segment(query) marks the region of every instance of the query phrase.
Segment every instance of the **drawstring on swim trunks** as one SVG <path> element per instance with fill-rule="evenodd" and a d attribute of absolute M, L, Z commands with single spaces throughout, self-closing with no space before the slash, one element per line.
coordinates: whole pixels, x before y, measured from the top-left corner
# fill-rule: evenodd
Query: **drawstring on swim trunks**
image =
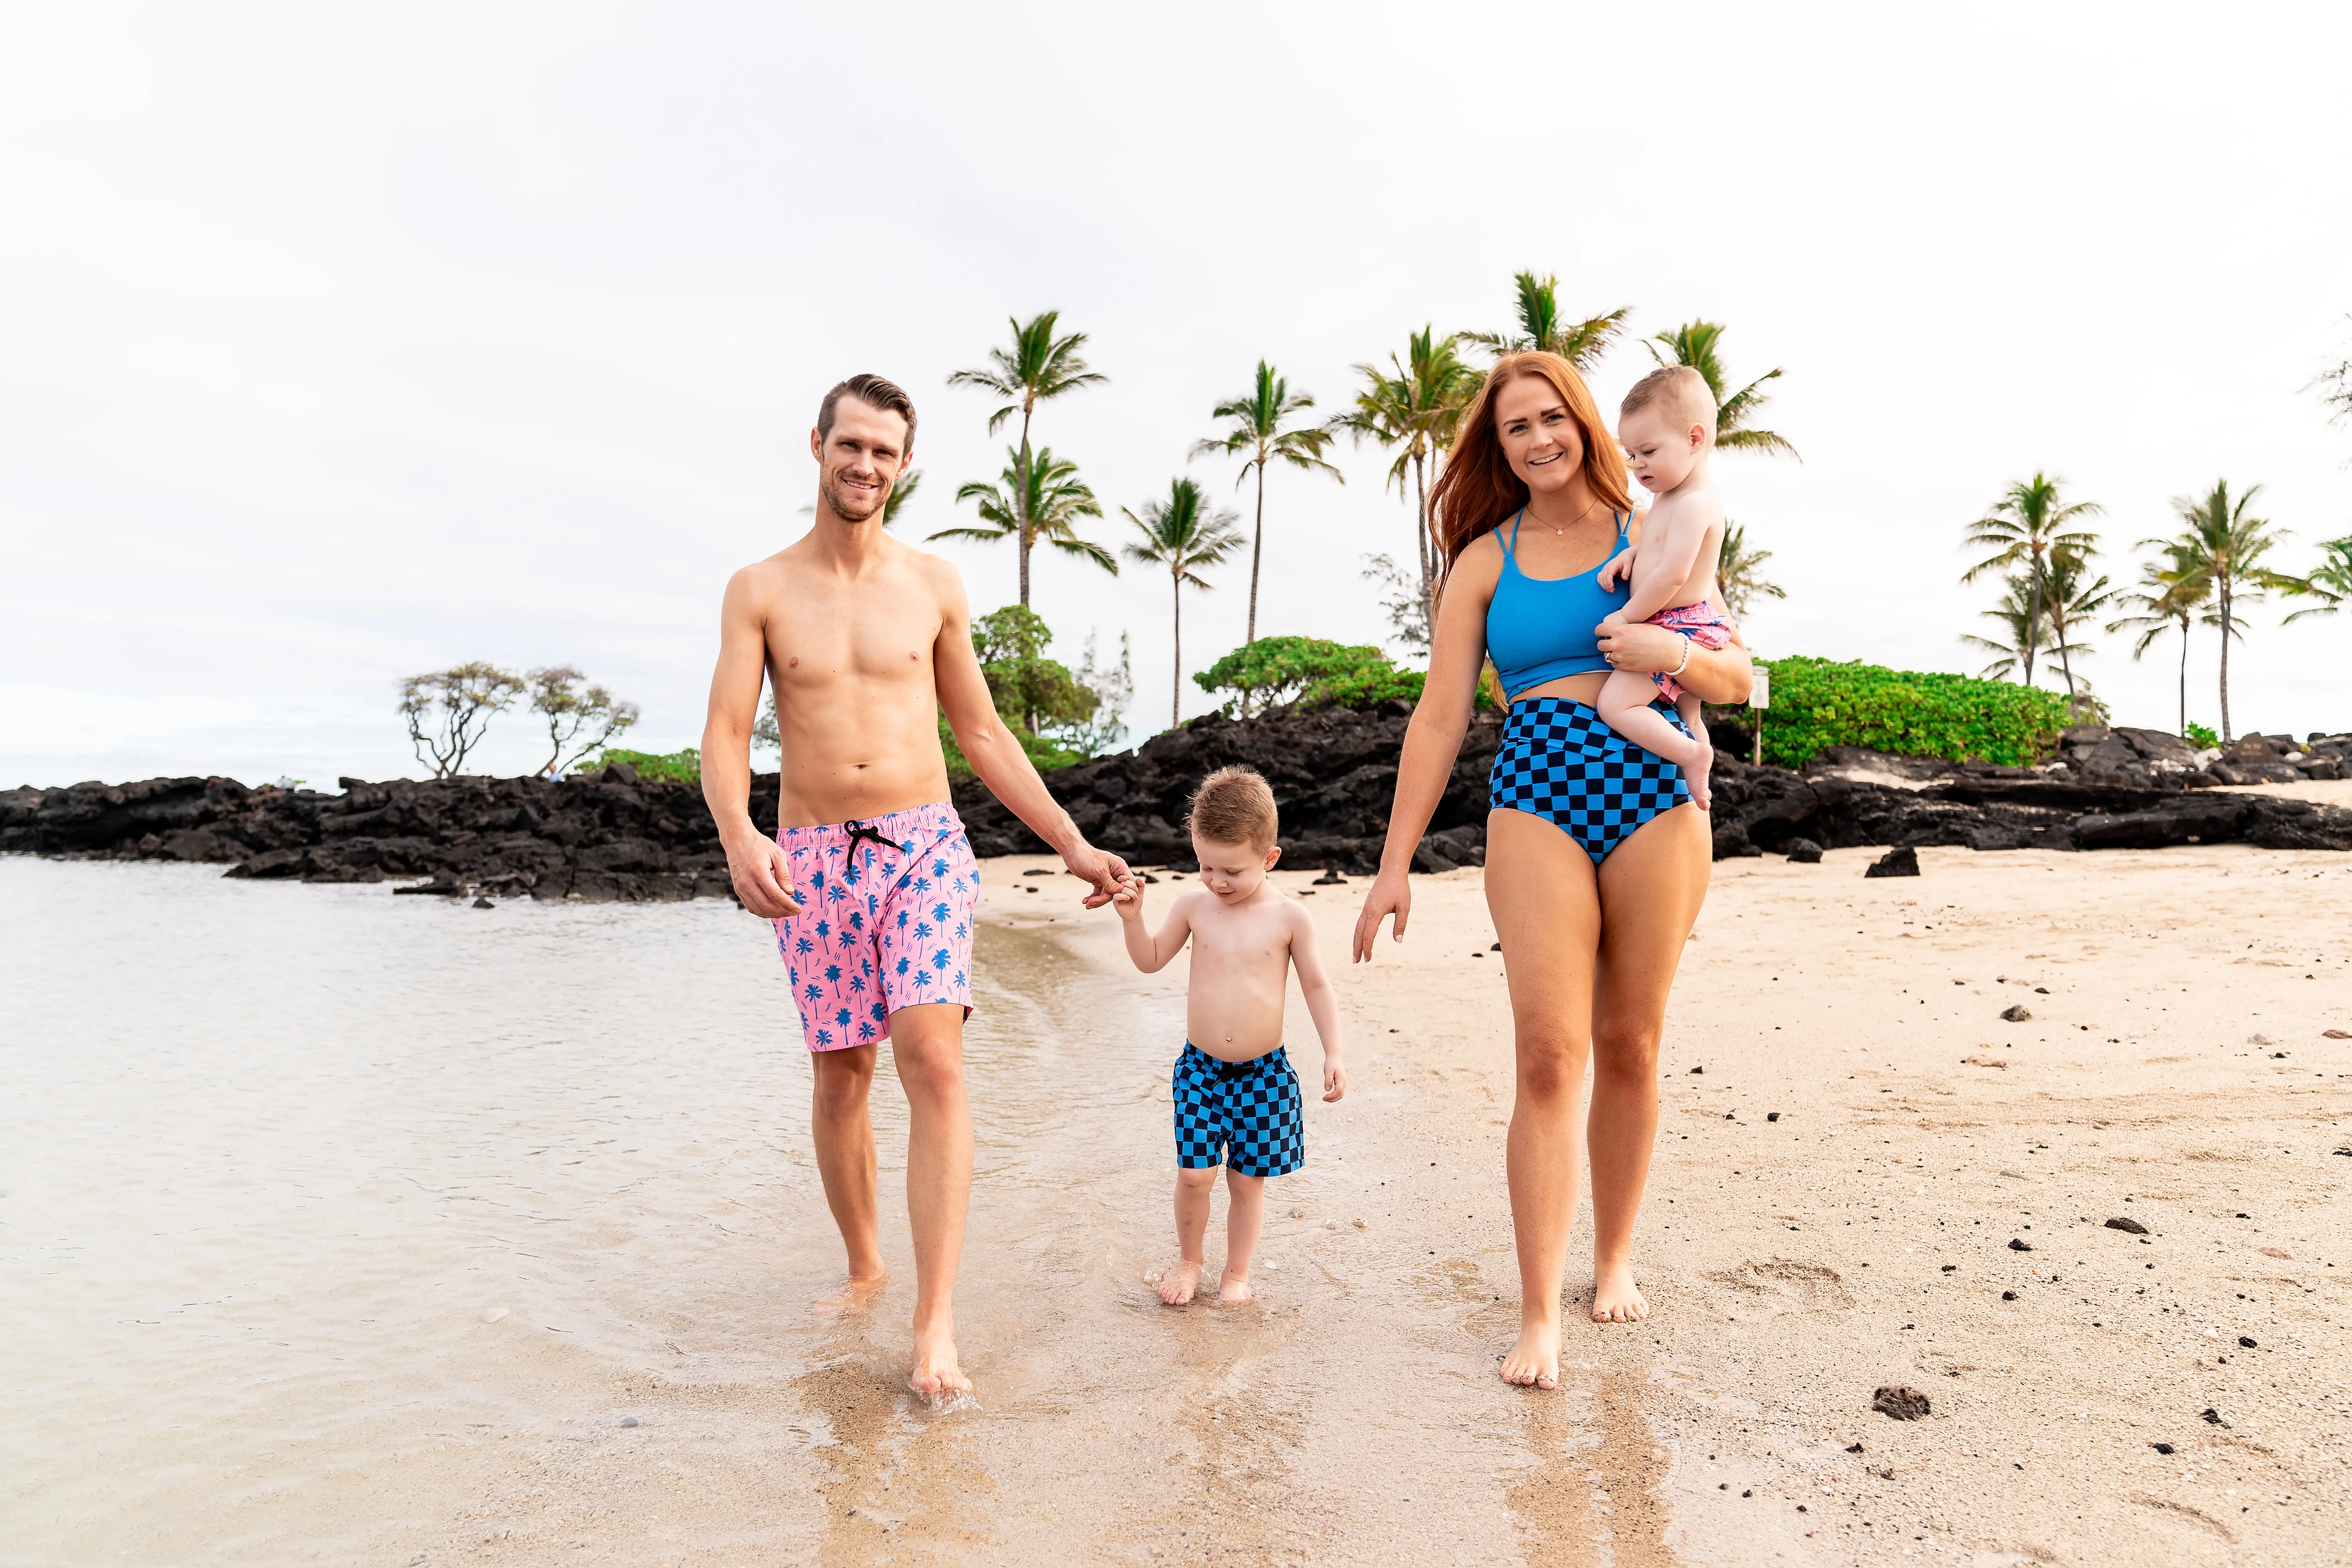
<path fill-rule="evenodd" d="M 856 877 L 855 862 L 856 848 L 861 841 L 898 852 L 905 853 L 904 847 L 884 836 L 865 822 L 850 820 L 844 824 L 848 841 L 845 868 L 848 879 L 854 882 Z"/>

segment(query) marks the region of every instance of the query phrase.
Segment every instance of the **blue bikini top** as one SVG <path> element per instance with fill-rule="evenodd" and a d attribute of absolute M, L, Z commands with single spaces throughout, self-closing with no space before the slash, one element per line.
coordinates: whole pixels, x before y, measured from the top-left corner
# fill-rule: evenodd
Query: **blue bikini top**
<path fill-rule="evenodd" d="M 1607 615 L 1629 602 L 1631 586 L 1622 580 L 1615 590 L 1603 590 L 1596 581 L 1602 563 L 1585 573 L 1561 579 L 1528 578 L 1517 566 L 1514 552 L 1524 508 L 1513 521 L 1509 541 L 1502 544 L 1505 564 L 1486 616 L 1486 647 L 1508 699 L 1514 700 L 1526 689 L 1568 675 L 1609 671 L 1612 668 L 1598 647 L 1596 627 Z M 1627 545 L 1628 515 L 1612 511 L 1619 531 L 1612 558 Z"/>

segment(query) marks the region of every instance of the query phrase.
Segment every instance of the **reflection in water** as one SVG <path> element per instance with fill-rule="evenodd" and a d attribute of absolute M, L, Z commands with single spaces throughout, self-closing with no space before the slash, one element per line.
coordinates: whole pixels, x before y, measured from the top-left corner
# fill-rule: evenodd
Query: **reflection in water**
<path fill-rule="evenodd" d="M 1253 1559 L 1519 1561 L 1502 1490 L 1538 1459 L 1581 1470 L 1558 1435 L 1511 1436 L 1485 1356 L 1445 1304 L 1510 1279 L 1507 1253 L 1448 1251 L 1327 1222 L 1361 1209 L 1408 1106 L 1366 1102 L 1311 1123 L 1309 1164 L 1271 1205 L 1257 1308 L 1164 1310 L 1142 1280 L 1170 1251 L 1167 1068 L 1181 1037 L 1181 1001 L 1159 982 L 1093 973 L 1038 932 L 982 925 L 967 1060 L 978 1127 L 977 1176 L 957 1315 L 980 1409 L 939 1415 L 902 1391 L 912 1273 L 903 1218 L 904 1104 L 885 1062 L 876 1093 L 890 1279 L 869 1317 L 824 1320 L 808 1310 L 842 1266 L 808 1148 L 805 1054 L 765 929 L 729 904 L 471 907 L 385 889 L 233 883 L 200 868 L 7 858 L 0 873 L 0 1278 L 11 1330 L 0 1342 L 0 1514 L 27 1561 L 491 1561 L 562 1547 L 567 1559 L 924 1560 L 1144 1561 L 1218 1547 Z"/>

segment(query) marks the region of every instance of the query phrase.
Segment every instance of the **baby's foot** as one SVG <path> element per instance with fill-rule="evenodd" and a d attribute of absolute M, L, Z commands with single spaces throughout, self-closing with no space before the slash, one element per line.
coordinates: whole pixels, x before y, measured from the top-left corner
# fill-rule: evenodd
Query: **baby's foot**
<path fill-rule="evenodd" d="M 1181 1307 L 1190 1302 L 1195 1295 L 1203 1266 L 1202 1262 L 1181 1260 L 1161 1274 L 1158 1288 L 1160 1297 L 1165 1304 Z"/>
<path fill-rule="evenodd" d="M 1635 1285 L 1629 1259 L 1611 1264 L 1596 1264 L 1595 1289 L 1591 1316 L 1594 1322 L 1633 1322 L 1646 1319 L 1649 1310 L 1645 1300 Z"/>
<path fill-rule="evenodd" d="M 972 1384 L 961 1371 L 950 1327 L 943 1326 L 929 1330 L 916 1330 L 912 1368 L 908 1380 L 909 1388 L 935 1406 L 970 1394 Z"/>
<path fill-rule="evenodd" d="M 1709 776 L 1715 755 L 1714 748 L 1702 740 L 1696 759 L 1682 769 L 1693 800 L 1702 811 L 1711 811 L 1711 796 L 1709 785 Z"/>
<path fill-rule="evenodd" d="M 1236 1274 L 1228 1269 L 1222 1277 L 1218 1300 L 1223 1304 L 1241 1304 L 1254 1300 L 1254 1292 L 1245 1274 Z"/>
<path fill-rule="evenodd" d="M 814 1314 L 824 1317 L 838 1317 L 862 1315 L 883 1287 L 886 1276 L 878 1273 L 870 1277 L 851 1276 L 832 1293 L 813 1302 L 811 1309 Z"/>
<path fill-rule="evenodd" d="M 1559 1350 L 1559 1330 L 1557 1324 L 1524 1324 L 1518 1341 L 1499 1364 L 1499 1375 L 1508 1384 L 1548 1390 L 1558 1386 Z"/>

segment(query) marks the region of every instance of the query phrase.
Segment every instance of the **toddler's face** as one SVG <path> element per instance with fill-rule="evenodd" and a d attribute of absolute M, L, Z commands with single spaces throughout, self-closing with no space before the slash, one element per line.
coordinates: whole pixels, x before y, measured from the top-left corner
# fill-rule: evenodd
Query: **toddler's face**
<path fill-rule="evenodd" d="M 1281 855 L 1278 847 L 1261 851 L 1246 845 L 1216 842 L 1194 835 L 1193 844 L 1202 886 L 1223 902 L 1237 902 L 1255 893 Z"/>
<path fill-rule="evenodd" d="M 1675 488 L 1688 477 L 1705 447 L 1704 432 L 1696 426 L 1676 428 L 1656 404 L 1639 409 L 1622 421 L 1618 436 L 1636 479 L 1654 494 Z"/>

